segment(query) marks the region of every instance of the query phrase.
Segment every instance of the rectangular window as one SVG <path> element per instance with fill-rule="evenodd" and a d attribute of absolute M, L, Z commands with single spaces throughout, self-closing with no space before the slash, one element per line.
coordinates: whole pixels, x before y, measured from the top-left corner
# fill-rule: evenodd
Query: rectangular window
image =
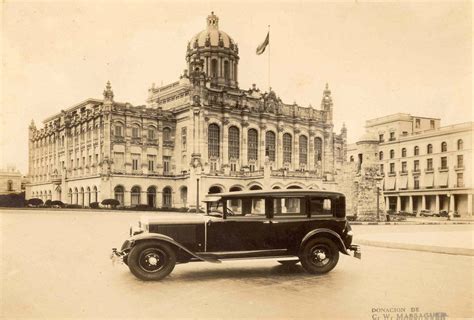
<path fill-rule="evenodd" d="M 140 154 L 132 154 L 132 170 L 135 171 L 139 170 L 139 164 Z"/>
<path fill-rule="evenodd" d="M 402 167 L 402 172 L 405 173 L 407 172 L 407 163 L 408 162 L 404 161 L 401 163 Z"/>
<path fill-rule="evenodd" d="M 379 142 L 384 142 L 384 134 L 379 134 Z"/>
<path fill-rule="evenodd" d="M 332 204 L 331 199 L 325 198 L 311 198 L 310 201 L 310 212 L 312 216 L 319 215 L 332 215 L 332 207 L 331 209 Z"/>
<path fill-rule="evenodd" d="M 188 128 L 185 127 L 181 128 L 181 136 L 182 150 L 186 150 L 187 146 L 187 129 Z"/>
<path fill-rule="evenodd" d="M 395 163 L 390 163 L 390 173 L 395 173 Z"/>
<path fill-rule="evenodd" d="M 210 171 L 212 172 L 216 172 L 217 170 L 217 163 L 213 161 L 211 161 L 210 164 Z"/>
<path fill-rule="evenodd" d="M 420 170 L 419 165 L 419 160 L 414 160 L 414 171 L 417 172 Z"/>
<path fill-rule="evenodd" d="M 390 132 L 390 141 L 394 141 L 395 139 L 395 132 Z"/>
<path fill-rule="evenodd" d="M 254 172 L 255 170 L 255 166 L 256 165 L 252 164 L 250 165 L 249 166 L 250 172 Z"/>
<path fill-rule="evenodd" d="M 415 119 L 415 128 L 420 128 L 420 119 Z"/>
<path fill-rule="evenodd" d="M 134 138 L 138 138 L 139 136 L 139 128 L 137 127 L 133 127 L 132 130 L 132 137 Z"/>
<path fill-rule="evenodd" d="M 433 170 L 433 160 L 434 159 L 431 158 L 427 159 L 427 170 Z"/>
<path fill-rule="evenodd" d="M 163 174 L 169 174 L 170 172 L 170 165 L 171 157 L 167 156 L 163 156 Z"/>
<path fill-rule="evenodd" d="M 430 120 L 430 127 L 431 129 L 435 129 L 435 121 L 434 120 Z"/>
<path fill-rule="evenodd" d="M 155 155 L 148 155 L 148 171 L 151 173 L 155 171 L 155 167 L 156 157 Z"/>
<path fill-rule="evenodd" d="M 415 177 L 414 178 L 414 189 L 419 189 L 420 185 L 419 187 L 419 177 L 417 176 Z"/>
<path fill-rule="evenodd" d="M 380 164 L 380 173 L 383 174 L 384 174 L 384 164 Z"/>
<path fill-rule="evenodd" d="M 237 164 L 235 163 L 231 163 L 230 166 L 230 171 L 232 172 L 236 172 L 237 170 Z"/>
<path fill-rule="evenodd" d="M 463 155 L 457 155 L 457 167 L 460 168 L 464 167 L 463 162 Z"/>
<path fill-rule="evenodd" d="M 464 187 L 463 173 L 461 172 L 462 173 L 457 173 L 457 187 Z"/>
<path fill-rule="evenodd" d="M 123 169 L 124 167 L 124 153 L 122 152 L 114 152 L 114 160 L 115 168 L 118 169 Z M 95 156 L 98 157 L 98 155 Z"/>
<path fill-rule="evenodd" d="M 448 168 L 447 163 L 447 157 L 441 157 L 441 169 L 446 169 Z"/>
<path fill-rule="evenodd" d="M 155 130 L 153 129 L 148 129 L 148 139 L 155 139 Z"/>

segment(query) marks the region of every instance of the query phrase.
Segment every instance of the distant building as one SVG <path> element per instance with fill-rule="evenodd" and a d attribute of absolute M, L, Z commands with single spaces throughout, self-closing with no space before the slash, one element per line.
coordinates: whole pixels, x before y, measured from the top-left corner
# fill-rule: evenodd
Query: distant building
<path fill-rule="evenodd" d="M 178 81 L 164 86 L 150 88 L 146 106 L 137 106 L 115 101 L 111 85 L 107 84 L 102 99 L 89 99 L 47 118 L 42 129 L 32 123 L 29 132 L 29 181 L 26 198 L 37 197 L 44 199 L 61 200 L 66 203 L 85 205 L 108 198 L 115 198 L 124 206 L 148 205 L 154 207 L 194 207 L 208 193 L 269 188 L 309 188 L 330 190 L 335 188 L 334 177 L 344 161 L 347 135 L 345 128 L 338 134 L 334 132 L 332 95 L 327 85 L 322 94 L 321 108 L 303 107 L 293 103 L 284 103 L 274 91 L 262 92 L 254 85 L 247 90 L 238 87 L 239 48 L 236 42 L 219 28 L 219 19 L 213 13 L 207 17 L 207 27 L 190 39 L 186 49 L 187 68 Z"/>
<path fill-rule="evenodd" d="M 8 167 L 5 169 L 0 169 L 0 195 L 10 194 L 15 193 L 19 193 L 25 190 L 22 187 L 22 176 L 20 172 L 13 167 Z"/>
<path fill-rule="evenodd" d="M 444 127 L 440 127 L 440 119 L 434 118 L 418 117 L 400 113 L 366 121 L 367 136 L 378 145 L 373 151 L 380 174 L 383 178 L 383 193 L 385 200 L 385 210 L 414 212 L 418 213 L 422 210 L 430 210 L 437 212 L 444 210 L 452 212 L 456 211 L 462 215 L 472 215 L 473 199 L 472 170 L 473 122 L 468 122 Z M 347 151 L 347 161 L 356 163 L 358 167 L 366 160 L 357 144 L 350 144 Z"/>

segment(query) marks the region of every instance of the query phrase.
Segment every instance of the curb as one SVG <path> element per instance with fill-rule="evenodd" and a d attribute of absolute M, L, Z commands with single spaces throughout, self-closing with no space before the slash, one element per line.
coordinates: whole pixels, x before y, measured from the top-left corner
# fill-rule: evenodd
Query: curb
<path fill-rule="evenodd" d="M 474 256 L 474 249 L 465 248 L 445 247 L 424 245 L 414 244 L 410 244 L 390 242 L 378 241 L 362 239 L 358 239 L 354 241 L 358 244 L 377 247 L 382 247 L 386 248 L 407 250 L 414 251 L 419 251 L 435 253 L 450 254 L 455 255 Z"/>
<path fill-rule="evenodd" d="M 359 225 L 447 225 L 468 224 L 474 224 L 474 221 L 435 221 L 431 222 L 423 221 L 418 222 L 414 221 L 396 222 L 355 222 L 349 221 L 350 226 Z"/>

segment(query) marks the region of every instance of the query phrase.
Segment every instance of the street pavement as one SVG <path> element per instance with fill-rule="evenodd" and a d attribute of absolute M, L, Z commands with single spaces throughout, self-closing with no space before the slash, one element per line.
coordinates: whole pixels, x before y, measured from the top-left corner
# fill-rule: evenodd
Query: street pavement
<path fill-rule="evenodd" d="M 136 222 L 142 213 L 67 211 L 25 211 L 3 210 L 0 214 L 0 287 L 0 314 L 3 319 L 20 318 L 38 319 L 69 318 L 91 319 L 114 318 L 140 319 L 145 318 L 197 318 L 247 318 L 378 319 L 382 320 L 386 314 L 396 319 L 399 314 L 408 316 L 413 311 L 420 314 L 447 314 L 449 318 L 473 318 L 473 257 L 363 246 L 362 261 L 342 255 L 338 265 L 331 273 L 321 276 L 307 275 L 299 265 L 290 268 L 281 266 L 274 260 L 253 260 L 225 262 L 221 264 L 193 263 L 178 265 L 170 276 L 159 282 L 143 282 L 136 279 L 124 265 L 112 266 L 109 257 L 111 247 L 119 247 L 128 234 L 129 225 Z M 465 225 L 437 226 L 391 226 L 354 226 L 356 236 L 385 233 L 402 234 L 417 232 L 422 236 L 424 232 L 465 232 Z"/>

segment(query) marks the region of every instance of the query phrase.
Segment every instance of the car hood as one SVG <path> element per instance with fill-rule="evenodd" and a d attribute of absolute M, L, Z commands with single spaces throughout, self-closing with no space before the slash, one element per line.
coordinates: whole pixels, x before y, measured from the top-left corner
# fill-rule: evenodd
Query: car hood
<path fill-rule="evenodd" d="M 207 222 L 211 218 L 205 215 L 199 214 L 192 214 L 186 213 L 188 214 L 165 214 L 158 216 L 143 216 L 139 219 L 142 225 L 156 225 L 167 224 L 165 225 L 174 224 L 198 224 Z"/>

